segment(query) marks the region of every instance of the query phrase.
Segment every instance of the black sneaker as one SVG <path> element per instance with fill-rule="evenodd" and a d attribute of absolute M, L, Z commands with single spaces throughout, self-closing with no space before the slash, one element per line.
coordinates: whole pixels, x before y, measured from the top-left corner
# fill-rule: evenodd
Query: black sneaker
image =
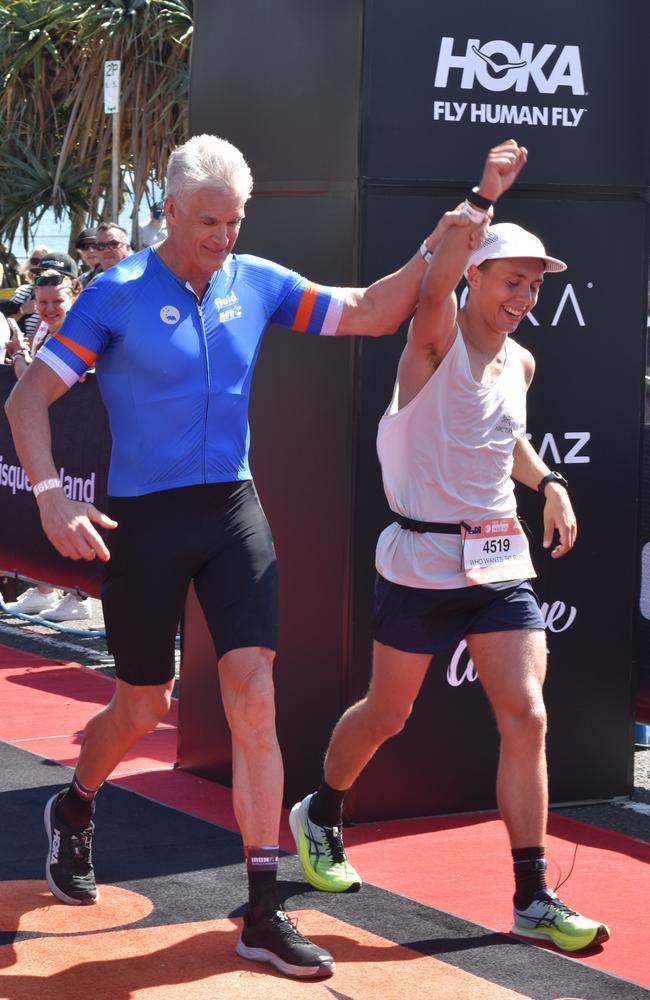
<path fill-rule="evenodd" d="M 260 920 L 252 922 L 248 913 L 244 918 L 244 926 L 236 948 L 237 954 L 250 960 L 269 963 L 285 975 L 302 978 L 321 978 L 330 977 L 335 969 L 335 963 L 331 955 L 324 949 L 312 943 L 298 931 L 295 924 L 284 910 L 280 909 L 265 914 Z"/>
<path fill-rule="evenodd" d="M 91 857 L 91 845 L 94 826 L 92 822 L 83 831 L 75 831 L 56 817 L 56 804 L 66 792 L 62 791 L 52 797 L 46 804 L 44 816 L 45 829 L 49 840 L 49 848 L 46 864 L 46 879 L 51 892 L 62 902 L 73 905 L 87 905 L 95 903 L 99 898 Z"/>

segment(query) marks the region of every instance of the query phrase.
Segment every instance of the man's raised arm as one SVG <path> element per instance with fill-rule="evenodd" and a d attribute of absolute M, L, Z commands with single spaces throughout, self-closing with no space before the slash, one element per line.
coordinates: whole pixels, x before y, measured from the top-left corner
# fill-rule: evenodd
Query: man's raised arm
<path fill-rule="evenodd" d="M 392 333 L 412 314 L 417 304 L 423 277 L 427 264 L 448 229 L 458 229 L 465 233 L 465 240 L 472 220 L 458 209 L 444 214 L 434 229 L 426 238 L 410 260 L 395 272 L 379 279 L 366 288 L 346 288 L 342 290 L 345 302 L 336 335 L 364 335 L 379 336 Z"/>
<path fill-rule="evenodd" d="M 449 349 L 453 341 L 457 307 L 455 289 L 463 275 L 474 246 L 461 228 L 449 228 L 444 234 L 424 275 L 417 309 L 409 333 L 409 351 L 422 351 L 440 360 Z M 476 192 L 478 204 L 493 204 L 513 184 L 526 162 L 528 152 L 513 140 L 508 140 L 488 151 L 480 183 Z M 471 203 L 466 203 L 465 211 L 474 230 L 485 224 L 485 212 Z"/>

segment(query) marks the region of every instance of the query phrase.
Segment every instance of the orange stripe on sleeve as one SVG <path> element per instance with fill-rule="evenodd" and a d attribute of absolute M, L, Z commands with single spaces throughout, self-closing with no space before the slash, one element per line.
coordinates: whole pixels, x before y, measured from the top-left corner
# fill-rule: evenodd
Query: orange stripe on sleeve
<path fill-rule="evenodd" d="M 306 332 L 314 307 L 318 293 L 318 286 L 312 283 L 309 283 L 302 294 L 292 329 L 298 332 Z"/>
<path fill-rule="evenodd" d="M 83 347 L 76 342 L 71 340 L 60 333 L 55 333 L 54 338 L 60 342 L 81 359 L 89 368 L 96 362 L 97 354 Z"/>

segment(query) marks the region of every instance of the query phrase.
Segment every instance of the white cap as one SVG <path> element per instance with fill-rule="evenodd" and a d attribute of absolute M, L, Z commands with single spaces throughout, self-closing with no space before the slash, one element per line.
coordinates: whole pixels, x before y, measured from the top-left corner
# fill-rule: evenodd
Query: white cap
<path fill-rule="evenodd" d="M 471 254 L 465 272 L 466 277 L 470 266 L 478 266 L 487 260 L 513 258 L 538 258 L 544 260 L 545 272 L 560 272 L 567 269 L 566 263 L 547 254 L 544 246 L 538 237 L 513 223 L 501 223 L 490 227 L 482 244 Z"/>

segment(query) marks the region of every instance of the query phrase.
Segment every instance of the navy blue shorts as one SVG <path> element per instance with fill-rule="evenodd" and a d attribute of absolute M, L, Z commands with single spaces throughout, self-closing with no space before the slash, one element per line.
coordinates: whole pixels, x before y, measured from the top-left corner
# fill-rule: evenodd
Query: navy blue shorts
<path fill-rule="evenodd" d="M 276 559 L 270 530 L 252 481 L 177 488 L 134 497 L 109 498 L 108 512 L 119 524 L 106 535 L 111 557 L 106 565 L 102 597 L 108 649 L 114 657 L 117 677 L 133 685 L 159 685 L 173 679 L 175 670 L 175 638 L 190 581 L 193 583 L 219 658 L 232 649 L 247 647 L 276 648 L 278 625 L 278 585 Z"/>
<path fill-rule="evenodd" d="M 405 652 L 436 654 L 456 645 L 467 636 L 472 634 L 529 629 L 544 629 L 544 623 L 536 594 L 528 580 L 517 580 L 452 589 L 435 589 L 415 588 L 390 582 L 377 573 L 375 584 L 375 601 L 373 619 L 373 637 L 377 642 Z"/>

